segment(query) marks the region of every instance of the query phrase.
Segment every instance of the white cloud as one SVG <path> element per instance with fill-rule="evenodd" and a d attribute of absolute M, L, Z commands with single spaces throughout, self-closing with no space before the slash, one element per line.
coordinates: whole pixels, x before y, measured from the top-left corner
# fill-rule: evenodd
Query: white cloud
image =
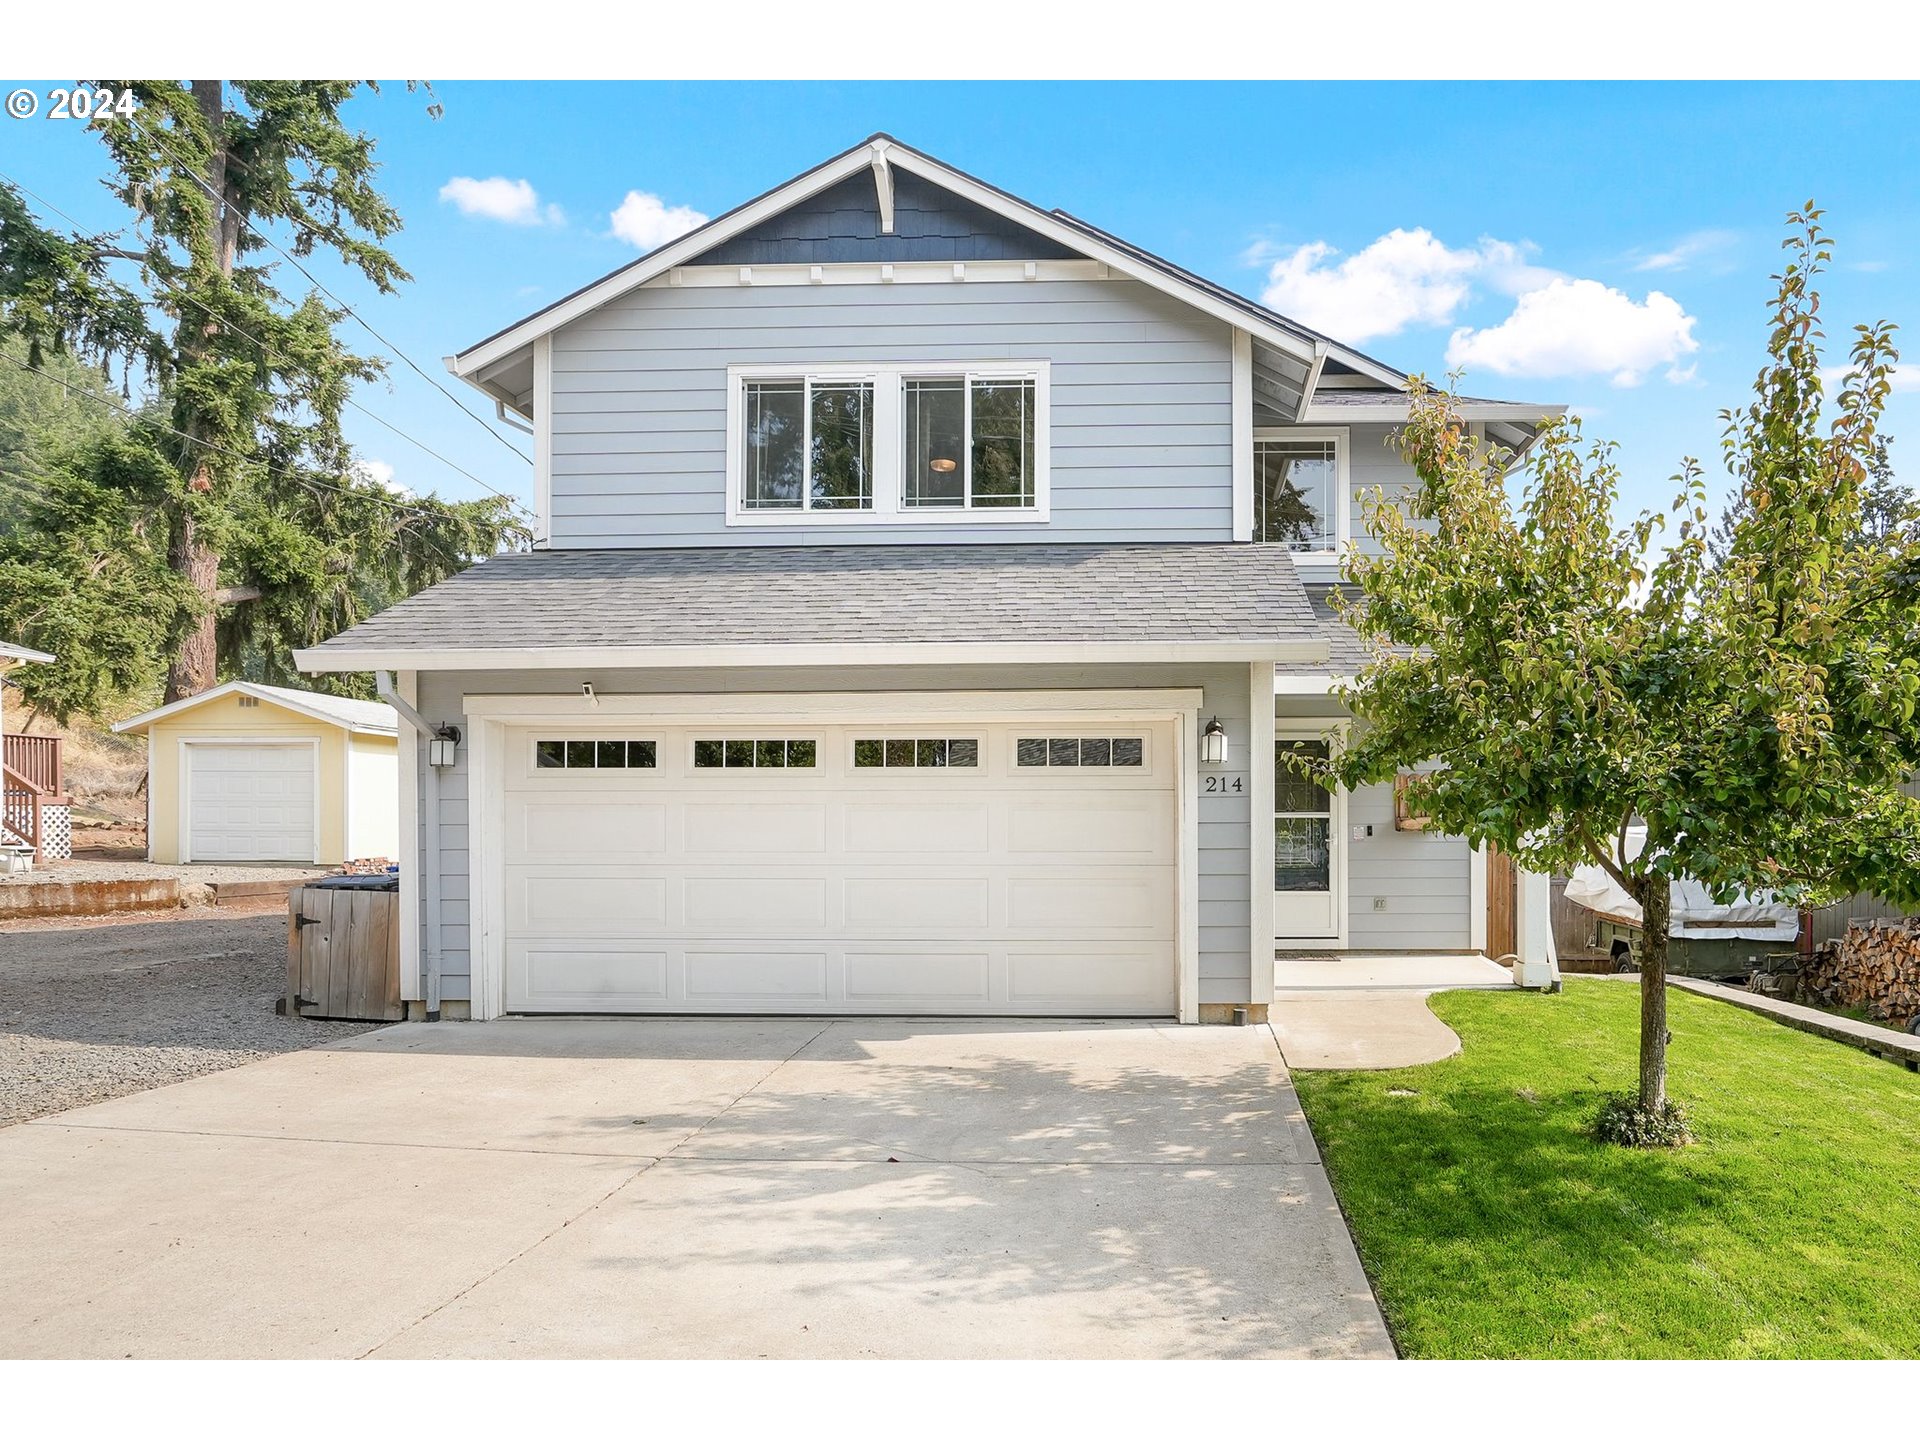
<path fill-rule="evenodd" d="M 411 489 L 395 480 L 395 467 L 387 462 L 371 459 L 363 459 L 355 463 L 354 470 L 359 477 L 377 484 L 393 495 L 404 498 L 412 498 L 414 493 Z"/>
<path fill-rule="evenodd" d="M 1616 387 L 1639 385 L 1649 371 L 1664 366 L 1668 380 L 1681 384 L 1693 378 L 1694 367 L 1680 362 L 1700 348 L 1692 333 L 1696 321 L 1671 297 L 1653 290 L 1640 302 L 1595 280 L 1560 278 L 1520 295 L 1512 314 L 1498 325 L 1480 329 L 1460 328 L 1451 335 L 1446 356 L 1449 367 L 1482 368 L 1505 377 L 1551 378 L 1607 373 Z"/>
<path fill-rule="evenodd" d="M 1640 271 L 1672 271 L 1685 270 L 1695 262 L 1722 254 L 1738 241 L 1737 233 L 1725 230 L 1701 230 L 1684 236 L 1667 249 L 1640 258 L 1634 267 Z"/>
<path fill-rule="evenodd" d="M 509 179 L 497 176 L 484 179 L 456 176 L 443 185 L 439 193 L 441 200 L 451 202 L 465 214 L 517 225 L 564 225 L 564 214 L 556 204 L 542 207 L 535 187 L 526 179 Z"/>
<path fill-rule="evenodd" d="M 628 192 L 622 203 L 610 216 L 612 232 L 616 237 L 644 251 L 650 251 L 706 223 L 708 216 L 686 205 L 667 206 L 658 195 L 635 190 Z"/>
<path fill-rule="evenodd" d="M 1503 293 L 1517 293 L 1546 283 L 1557 274 L 1531 263 L 1532 246 L 1487 238 L 1471 248 L 1451 249 L 1424 228 L 1395 228 L 1355 253 L 1330 264 L 1341 252 L 1319 240 L 1280 254 L 1267 242 L 1257 240 L 1241 257 L 1252 264 L 1271 262 L 1262 296 L 1263 302 L 1315 329 L 1351 344 L 1396 333 L 1411 325 L 1440 325 L 1452 320 L 1470 299 L 1474 280 Z"/>

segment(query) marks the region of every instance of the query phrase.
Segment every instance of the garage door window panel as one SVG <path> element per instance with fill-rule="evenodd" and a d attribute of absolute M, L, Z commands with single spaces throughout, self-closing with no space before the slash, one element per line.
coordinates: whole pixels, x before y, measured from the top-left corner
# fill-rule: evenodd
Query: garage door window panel
<path fill-rule="evenodd" d="M 894 738 L 857 738 L 853 745 L 853 761 L 855 769 L 978 769 L 979 743 L 977 738 Z"/>
<path fill-rule="evenodd" d="M 1021 738 L 1016 741 L 1015 756 L 1017 768 L 1028 770 L 1049 769 L 1140 769 L 1145 767 L 1145 741 L 1139 736 L 1078 736 L 1072 737 Z"/>
<path fill-rule="evenodd" d="M 692 750 L 694 768 L 698 770 L 753 770 L 812 769 L 816 766 L 817 742 L 814 738 L 699 738 L 694 740 Z"/>
<path fill-rule="evenodd" d="M 653 740 L 539 738 L 534 741 L 534 767 L 540 771 L 573 770 L 654 769 L 657 765 L 657 742 Z"/>

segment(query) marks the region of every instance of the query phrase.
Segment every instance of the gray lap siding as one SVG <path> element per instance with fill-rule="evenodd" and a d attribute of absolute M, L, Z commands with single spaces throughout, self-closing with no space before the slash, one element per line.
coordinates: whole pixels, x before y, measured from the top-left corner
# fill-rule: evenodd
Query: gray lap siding
<path fill-rule="evenodd" d="M 932 543 L 1231 539 L 1231 348 L 1229 327 L 1136 282 L 1116 279 L 895 285 L 665 287 L 636 290 L 555 333 L 552 342 L 552 546 L 569 547 L 847 543 Z M 727 367 L 757 363 L 932 363 L 1038 359 L 1051 363 L 1051 520 L 1045 524 L 727 527 L 725 510 Z"/>

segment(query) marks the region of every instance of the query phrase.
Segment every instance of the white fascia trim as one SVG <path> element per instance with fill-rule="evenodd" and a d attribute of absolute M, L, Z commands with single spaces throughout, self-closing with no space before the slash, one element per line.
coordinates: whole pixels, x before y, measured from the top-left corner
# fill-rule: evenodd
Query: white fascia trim
<path fill-rule="evenodd" d="M 549 333 L 872 164 L 878 143 L 858 147 L 740 209 L 720 223 L 696 230 L 571 298 L 450 359 L 449 369 L 463 380 L 498 359 L 528 345 L 536 335 Z M 1101 241 L 1076 226 L 953 171 L 927 157 L 894 144 L 885 149 L 886 164 L 917 175 L 1153 289 L 1172 296 L 1233 327 L 1245 329 L 1280 350 L 1310 363 L 1315 344 Z M 1336 359 L 1387 384 L 1404 384 L 1400 376 L 1364 355 L 1337 346 Z"/>
<path fill-rule="evenodd" d="M 294 662 L 303 673 L 338 673 L 376 670 L 455 671 L 498 669 L 546 670 L 929 665 L 1140 663 L 1144 664 L 1289 662 L 1310 663 L 1328 658 L 1325 638 L 1284 641 L 1024 643 L 1007 645 L 993 642 L 760 644 L 689 646 L 620 646 L 511 648 L 355 650 L 310 649 L 294 651 Z"/>
<path fill-rule="evenodd" d="M 1323 696 L 1331 694 L 1335 686 L 1352 683 L 1354 677 L 1349 675 L 1323 674 L 1275 673 L 1273 693 L 1277 695 L 1302 696 Z"/>
<path fill-rule="evenodd" d="M 922 719 L 966 718 L 984 723 L 1044 716 L 1072 717 L 1085 714 L 1122 719 L 1160 719 L 1197 710 L 1204 699 L 1200 688 L 1145 689 L 852 692 L 741 692 L 653 694 L 599 694 L 592 705 L 579 695 L 466 695 L 462 708 L 467 718 L 539 722 L 563 719 L 583 730 L 601 723 L 630 726 L 637 721 L 678 722 L 752 718 L 769 722 L 829 723 L 834 720 L 911 722 Z"/>
<path fill-rule="evenodd" d="M 722 223 L 698 229 L 494 337 L 448 359 L 448 369 L 464 380 L 500 359 L 530 344 L 535 336 L 552 332 L 675 266 L 871 166 L 873 146 L 863 145 L 741 208 Z"/>
<path fill-rule="evenodd" d="M 636 288 L 761 288 L 791 286 L 908 285 L 937 285 L 1047 281 L 1092 281 L 1111 278 L 1110 267 L 1092 260 L 974 260 L 963 262 L 836 262 L 676 267 Z"/>
<path fill-rule="evenodd" d="M 1300 421 L 1306 424 L 1392 423 L 1406 420 L 1409 410 L 1409 399 L 1404 396 L 1385 397 L 1380 403 L 1361 406 L 1346 404 L 1309 405 L 1301 412 Z M 1468 403 L 1457 405 L 1456 412 L 1463 421 L 1506 421 L 1537 427 L 1543 420 L 1562 417 L 1568 408 L 1564 405 L 1531 405 L 1512 403 Z M 1321 388 L 1326 388 L 1327 381 L 1321 381 Z"/>
<path fill-rule="evenodd" d="M 303 705 L 271 690 L 246 681 L 231 681 L 214 688 L 116 723 L 111 727 L 115 733 L 138 733 L 155 722 L 231 694 L 244 694 L 276 707 L 355 733 L 393 737 L 398 734 L 398 720 L 390 727 L 357 723 L 315 707 Z"/>
<path fill-rule="evenodd" d="M 25 663 L 53 663 L 57 660 L 55 655 L 27 647 L 6 643 L 0 643 L 0 660 L 4 660 Z"/>

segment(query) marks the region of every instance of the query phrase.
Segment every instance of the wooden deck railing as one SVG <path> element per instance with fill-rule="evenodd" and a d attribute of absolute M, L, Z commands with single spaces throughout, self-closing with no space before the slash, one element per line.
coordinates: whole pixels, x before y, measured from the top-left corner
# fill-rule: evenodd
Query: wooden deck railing
<path fill-rule="evenodd" d="M 0 759 L 10 773 L 9 785 L 17 778 L 24 787 L 35 789 L 56 802 L 65 795 L 61 737 L 7 733 L 3 738 Z"/>
<path fill-rule="evenodd" d="M 10 766 L 0 766 L 0 776 L 4 777 L 4 808 L 0 812 L 4 820 L 4 827 L 12 836 L 29 845 L 38 853 L 42 843 L 42 809 L 47 797 Z"/>

